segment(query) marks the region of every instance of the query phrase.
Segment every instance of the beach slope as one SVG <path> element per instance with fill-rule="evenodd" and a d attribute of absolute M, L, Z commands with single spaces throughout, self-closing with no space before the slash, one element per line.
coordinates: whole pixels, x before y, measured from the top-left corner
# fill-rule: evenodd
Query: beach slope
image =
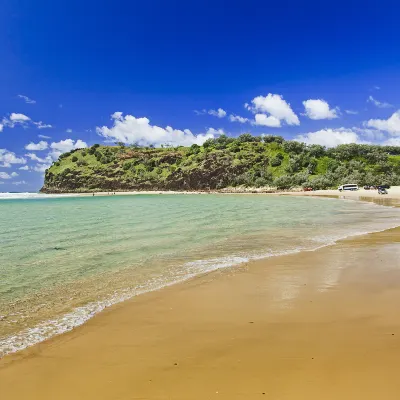
<path fill-rule="evenodd" d="M 315 251 L 261 260 L 232 270 L 215 272 L 172 287 L 137 297 L 130 301 L 113 307 L 71 332 L 19 353 L 4 358 L 0 363 L 1 397 L 8 400 L 21 399 L 86 399 L 203 399 L 378 399 L 397 399 L 400 391 L 400 319 L 397 312 L 400 299 L 400 228 L 387 231 L 358 237 Z"/>

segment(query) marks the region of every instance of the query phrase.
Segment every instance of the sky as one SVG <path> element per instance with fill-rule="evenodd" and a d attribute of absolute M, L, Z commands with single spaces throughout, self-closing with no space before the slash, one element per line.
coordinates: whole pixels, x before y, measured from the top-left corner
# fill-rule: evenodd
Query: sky
<path fill-rule="evenodd" d="M 63 0 L 52 2 L 41 0 L 2 0 L 0 9 L 0 191 L 38 191 L 43 184 L 44 172 L 62 152 L 99 143 L 110 144 L 120 141 L 125 143 L 191 145 L 224 134 L 235 137 L 248 132 L 255 135 L 274 134 L 312 144 L 317 143 L 330 147 L 345 143 L 366 143 L 400 145 L 400 3 L 396 1 L 378 0 L 324 2 L 320 1 L 201 1 L 121 1 Z"/>

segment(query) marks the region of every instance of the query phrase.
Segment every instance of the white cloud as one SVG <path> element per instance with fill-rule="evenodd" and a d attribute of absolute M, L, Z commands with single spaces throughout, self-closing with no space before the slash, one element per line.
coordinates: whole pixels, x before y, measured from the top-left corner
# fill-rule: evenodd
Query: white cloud
<path fill-rule="evenodd" d="M 30 160 L 42 163 L 50 163 L 52 162 L 52 158 L 48 155 L 44 158 L 39 157 L 34 153 L 28 153 L 24 155 L 30 159 Z"/>
<path fill-rule="evenodd" d="M 5 172 L 0 172 L 0 178 L 3 179 L 11 179 L 12 177 L 12 176 Z"/>
<path fill-rule="evenodd" d="M 321 99 L 310 99 L 302 102 L 305 108 L 305 115 L 309 118 L 313 120 L 329 119 L 338 118 L 338 108 L 330 109 L 329 104 L 325 101 Z"/>
<path fill-rule="evenodd" d="M 254 125 L 266 126 L 271 127 L 281 127 L 281 124 L 279 119 L 273 116 L 272 115 L 268 116 L 264 114 L 256 114 L 255 117 Z"/>
<path fill-rule="evenodd" d="M 311 132 L 304 134 L 299 135 L 295 137 L 295 141 L 303 142 L 307 144 L 319 144 L 328 147 L 334 147 L 342 144 L 357 143 L 363 143 L 358 134 L 354 130 L 342 127 L 337 129 L 323 129 L 315 132 Z"/>
<path fill-rule="evenodd" d="M 394 136 L 400 136 L 400 110 L 396 111 L 398 112 L 393 113 L 391 117 L 390 116 L 387 120 L 379 119 L 371 119 L 365 123 L 364 124 L 368 127 L 369 127 L 383 131 L 385 131 Z"/>
<path fill-rule="evenodd" d="M 391 138 L 382 143 L 382 145 L 393 146 L 400 146 L 400 138 Z"/>
<path fill-rule="evenodd" d="M 27 184 L 27 182 L 23 180 L 21 181 L 12 182 L 13 185 L 23 185 Z"/>
<path fill-rule="evenodd" d="M 67 152 L 72 150 L 75 149 L 84 148 L 88 147 L 86 142 L 83 141 L 79 139 L 75 141 L 71 139 L 67 139 L 56 142 L 51 143 L 50 147 L 54 150 L 63 152 Z"/>
<path fill-rule="evenodd" d="M 44 139 L 51 139 L 51 137 L 49 136 L 39 134 L 38 137 Z"/>
<path fill-rule="evenodd" d="M 52 165 L 50 164 L 35 164 L 37 165 L 32 168 L 32 169 L 37 172 L 44 173 L 46 170 L 47 169 Z"/>
<path fill-rule="evenodd" d="M 218 108 L 218 110 L 214 110 L 212 109 L 208 111 L 208 114 L 211 115 L 215 116 L 219 118 L 223 118 L 227 115 L 226 111 L 221 108 Z"/>
<path fill-rule="evenodd" d="M 11 175 L 11 177 L 15 177 L 19 176 L 19 174 L 15 172 L 12 172 Z"/>
<path fill-rule="evenodd" d="M 375 91 L 376 90 L 380 90 L 381 88 L 378 86 L 374 86 Z"/>
<path fill-rule="evenodd" d="M 41 121 L 36 122 L 31 120 L 32 119 L 24 114 L 18 113 L 11 113 L 10 117 L 7 119 L 8 118 L 3 118 L 0 131 L 4 128 L 2 127 L 8 127 L 13 128 L 17 125 L 23 125 L 21 126 L 26 127 L 29 125 L 33 125 L 37 127 L 39 129 L 51 128 L 53 126 L 49 124 L 46 124 Z"/>
<path fill-rule="evenodd" d="M 178 130 L 168 126 L 164 128 L 149 124 L 150 120 L 145 117 L 141 118 L 137 118 L 131 115 L 114 114 L 112 116 L 113 124 L 111 128 L 105 126 L 96 128 L 96 132 L 108 141 L 120 141 L 124 143 L 136 143 L 140 145 L 147 145 L 152 144 L 158 146 L 162 144 L 183 145 L 202 144 L 206 140 L 214 137 L 214 133 L 209 132 L 205 134 L 194 135 L 189 129 L 182 130 Z"/>
<path fill-rule="evenodd" d="M 246 108 L 249 109 L 255 113 L 266 113 L 282 122 L 283 121 L 290 125 L 299 125 L 300 122 L 297 116 L 293 111 L 290 106 L 290 104 L 285 101 L 281 95 L 269 93 L 266 97 L 262 96 L 255 97 L 252 101 L 253 107 L 251 107 L 247 104 Z"/>
<path fill-rule="evenodd" d="M 52 125 L 49 124 L 45 124 L 41 121 L 37 121 L 39 122 L 33 122 L 33 124 L 37 126 L 38 129 L 41 129 L 52 128 Z"/>
<path fill-rule="evenodd" d="M 1 122 L 0 124 L 0 132 L 2 132 L 4 127 L 4 126 Z"/>
<path fill-rule="evenodd" d="M 0 163 L 3 163 L 2 167 L 9 167 L 13 164 L 26 164 L 26 159 L 22 158 L 16 156 L 14 152 L 9 151 L 5 149 L 0 149 Z"/>
<path fill-rule="evenodd" d="M 357 115 L 358 113 L 358 111 L 350 110 L 345 110 L 345 114 L 346 113 L 350 115 Z"/>
<path fill-rule="evenodd" d="M 41 141 L 37 143 L 36 144 L 32 142 L 25 146 L 26 151 L 27 150 L 34 151 L 39 151 L 46 150 L 48 147 L 48 143 L 45 141 Z"/>
<path fill-rule="evenodd" d="M 25 170 L 26 171 L 30 169 L 29 166 L 25 165 L 25 166 L 19 168 L 19 170 Z"/>
<path fill-rule="evenodd" d="M 377 100 L 371 96 L 370 95 L 366 102 L 370 102 L 373 103 L 376 107 L 381 108 L 390 108 L 394 106 L 386 102 L 381 102 Z"/>
<path fill-rule="evenodd" d="M 249 119 L 244 117 L 242 117 L 238 115 L 231 114 L 229 117 L 229 119 L 231 122 L 235 122 L 244 123 L 249 122 Z"/>
<path fill-rule="evenodd" d="M 27 116 L 23 114 L 19 113 L 12 113 L 10 116 L 10 121 L 21 123 L 26 122 L 31 120 L 30 117 Z"/>
<path fill-rule="evenodd" d="M 25 102 L 26 103 L 31 104 L 35 104 L 36 102 L 35 100 L 31 99 L 27 96 L 19 94 L 19 95 L 16 96 L 24 100 Z"/>
<path fill-rule="evenodd" d="M 72 133 L 72 129 L 67 129 L 66 132 L 68 133 Z"/>
<path fill-rule="evenodd" d="M 224 130 L 220 128 L 220 129 L 209 128 L 206 132 L 206 135 L 212 136 L 216 136 L 223 135 L 225 134 Z"/>
<path fill-rule="evenodd" d="M 47 161 L 50 157 L 50 159 L 55 160 L 63 153 L 68 152 L 74 149 L 84 148 L 88 147 L 87 143 L 79 139 L 75 141 L 71 139 L 66 139 L 58 142 L 55 142 L 51 143 L 50 147 L 52 150 L 47 157 Z"/>
<path fill-rule="evenodd" d="M 223 118 L 227 115 L 226 111 L 221 108 L 216 109 L 218 110 L 211 109 L 209 110 L 203 109 L 199 111 L 200 110 L 194 110 L 194 113 L 197 115 L 203 115 L 208 114 L 219 118 Z M 119 112 L 115 112 L 111 117 L 115 119 L 119 119 L 120 115 L 121 117 L 123 113 Z"/>

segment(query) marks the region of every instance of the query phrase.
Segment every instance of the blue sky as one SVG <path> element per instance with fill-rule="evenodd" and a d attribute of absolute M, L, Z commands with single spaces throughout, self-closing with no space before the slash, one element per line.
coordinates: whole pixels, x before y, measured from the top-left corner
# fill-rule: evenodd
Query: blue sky
<path fill-rule="evenodd" d="M 0 9 L 0 191 L 36 191 L 43 183 L 43 172 L 61 152 L 96 143 L 120 141 L 159 144 L 165 142 L 184 144 L 200 143 L 223 132 L 233 136 L 246 132 L 257 134 L 278 134 L 287 138 L 330 146 L 351 142 L 400 144 L 400 31 L 398 27 L 399 3 L 395 1 L 351 1 L 330 3 L 319 1 L 282 1 L 278 3 L 265 1 L 223 2 L 218 0 L 197 2 L 177 1 L 81 1 L 3 0 Z"/>

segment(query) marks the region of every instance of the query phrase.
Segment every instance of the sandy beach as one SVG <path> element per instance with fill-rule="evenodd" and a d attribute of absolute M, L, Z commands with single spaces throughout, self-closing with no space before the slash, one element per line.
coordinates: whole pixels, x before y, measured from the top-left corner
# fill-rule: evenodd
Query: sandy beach
<path fill-rule="evenodd" d="M 220 270 L 162 290 L 142 295 L 106 310 L 79 328 L 21 352 L 6 357 L 0 361 L 0 378 L 2 397 L 9 399 L 260 399 L 264 398 L 279 399 L 397 399 L 400 387 L 397 376 L 400 365 L 400 320 L 397 309 L 400 299 L 400 272 L 399 267 L 400 245 L 400 229 L 396 228 L 379 233 L 361 236 L 319 250 L 261 260 L 227 270 Z"/>

